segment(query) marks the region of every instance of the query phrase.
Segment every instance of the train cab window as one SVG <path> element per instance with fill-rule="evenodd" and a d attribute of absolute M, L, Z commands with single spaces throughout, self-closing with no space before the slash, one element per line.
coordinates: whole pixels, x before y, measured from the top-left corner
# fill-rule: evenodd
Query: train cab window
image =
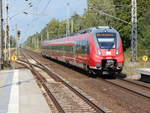
<path fill-rule="evenodd" d="M 110 34 L 108 33 L 109 34 L 103 33 L 100 33 L 96 34 L 96 35 L 98 42 L 100 48 L 103 49 L 112 49 L 116 48 L 116 35 L 111 33 Z"/>

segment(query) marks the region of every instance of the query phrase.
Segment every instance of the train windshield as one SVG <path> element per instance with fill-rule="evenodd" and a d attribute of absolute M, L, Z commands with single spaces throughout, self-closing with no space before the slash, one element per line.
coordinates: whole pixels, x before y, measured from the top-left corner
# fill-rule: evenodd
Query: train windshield
<path fill-rule="evenodd" d="M 96 35 L 98 42 L 100 48 L 103 49 L 112 49 L 116 48 L 116 35 L 114 34 L 109 34 L 103 33 L 105 34 L 101 33 L 97 33 Z"/>

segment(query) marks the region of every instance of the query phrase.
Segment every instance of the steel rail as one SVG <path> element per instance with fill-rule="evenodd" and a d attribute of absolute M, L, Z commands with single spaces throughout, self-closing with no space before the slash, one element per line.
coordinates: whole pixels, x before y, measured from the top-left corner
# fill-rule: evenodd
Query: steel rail
<path fill-rule="evenodd" d="M 112 85 L 122 88 L 123 89 L 127 90 L 135 94 L 143 97 L 147 99 L 150 99 L 150 96 L 148 96 L 128 88 L 127 88 L 116 83 L 115 83 L 113 81 L 110 81 L 110 80 L 105 80 L 103 79 L 103 81 L 104 81 Z M 101 79 L 102 80 L 102 79 Z"/>
<path fill-rule="evenodd" d="M 65 113 L 65 112 L 62 107 L 61 107 L 59 103 L 52 93 L 51 92 L 45 83 L 47 82 L 45 79 L 39 72 L 35 71 L 35 68 L 34 70 L 33 64 L 30 63 L 29 60 L 25 57 L 27 61 L 26 63 L 30 66 L 29 68 L 33 74 L 34 74 L 36 78 L 40 83 L 43 87 L 47 93 L 47 94 L 49 97 L 53 102 L 55 106 L 60 113 Z M 26 56 L 23 52 L 21 53 L 25 56 Z M 42 68 L 38 66 L 38 68 L 42 69 Z"/>
<path fill-rule="evenodd" d="M 78 96 L 82 99 L 89 105 L 93 108 L 94 108 L 97 113 L 109 113 L 110 111 L 109 110 L 104 108 L 103 106 L 99 106 L 94 103 L 85 96 L 78 91 L 72 86 L 65 81 L 61 78 L 58 76 L 59 75 L 53 72 L 44 65 L 42 64 L 37 60 L 30 55 L 31 58 L 35 61 L 42 66 L 49 76 L 51 77 L 56 81 L 60 82 L 70 89 L 72 91 Z"/>
<path fill-rule="evenodd" d="M 118 79 L 132 84 L 145 88 L 148 88 L 146 89 L 150 90 L 150 87 L 148 86 L 143 85 L 130 80 L 124 79 Z"/>
<path fill-rule="evenodd" d="M 104 80 L 103 78 L 104 81 L 109 83 L 115 86 L 117 86 L 121 88 L 129 91 L 137 95 L 144 97 L 148 99 L 150 99 L 150 96 L 147 96 L 138 92 L 128 88 L 122 86 L 118 84 L 108 80 Z M 48 67 L 46 67 L 38 61 L 32 57 L 32 59 L 36 61 L 36 63 L 37 61 L 39 65 L 40 64 L 42 66 L 48 71 L 52 74 L 54 74 L 48 69 L 46 68 Z M 57 79 L 57 77 L 55 75 L 53 76 L 56 81 Z M 63 82 L 63 80 L 60 80 L 60 82 Z M 34 54 L 38 54 L 36 53 L 34 52 Z M 146 87 L 142 86 L 140 87 L 144 87 L 144 88 Z M 31 50 L 31 52 L 32 52 L 32 51 Z M 64 85 L 65 85 L 65 84 L 64 83 Z"/>

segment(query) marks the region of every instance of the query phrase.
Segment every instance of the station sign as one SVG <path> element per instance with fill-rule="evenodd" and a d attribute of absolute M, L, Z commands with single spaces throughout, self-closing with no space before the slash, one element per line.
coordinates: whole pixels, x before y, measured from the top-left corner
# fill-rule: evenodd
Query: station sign
<path fill-rule="evenodd" d="M 143 56 L 142 59 L 145 63 L 146 62 L 148 61 L 148 56 Z"/>
<path fill-rule="evenodd" d="M 16 57 L 18 56 L 12 56 L 11 59 L 13 62 L 16 62 L 18 58 Z"/>

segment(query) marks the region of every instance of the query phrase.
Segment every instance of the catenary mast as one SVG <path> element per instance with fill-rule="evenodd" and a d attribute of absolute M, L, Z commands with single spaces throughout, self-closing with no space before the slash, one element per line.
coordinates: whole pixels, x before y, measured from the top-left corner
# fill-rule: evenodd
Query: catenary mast
<path fill-rule="evenodd" d="M 132 54 L 132 60 L 134 63 L 137 59 L 137 0 L 132 0 L 132 38 L 131 42 Z"/>
<path fill-rule="evenodd" d="M 3 2 L 4 1 L 0 0 L 0 69 L 3 69 L 4 65 L 4 39 L 3 30 L 4 32 L 3 27 Z"/>

